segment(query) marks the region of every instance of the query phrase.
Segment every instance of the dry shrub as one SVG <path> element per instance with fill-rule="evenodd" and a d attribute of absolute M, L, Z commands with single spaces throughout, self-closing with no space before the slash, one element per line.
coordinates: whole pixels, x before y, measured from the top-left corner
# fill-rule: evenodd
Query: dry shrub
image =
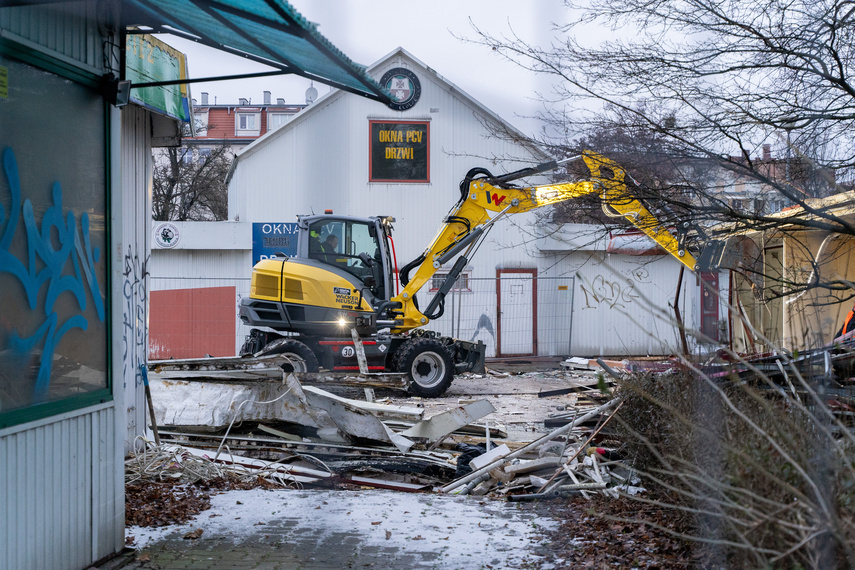
<path fill-rule="evenodd" d="M 855 566 L 855 525 L 853 515 L 855 472 L 853 468 L 853 434 L 835 418 L 805 380 L 796 389 L 784 390 L 759 374 L 751 378 L 711 378 L 697 371 L 625 376 L 620 383 L 623 405 L 617 417 L 627 450 L 652 492 L 642 499 L 672 509 L 676 515 L 692 517 L 699 560 L 703 566 L 752 567 L 799 567 L 826 568 Z"/>

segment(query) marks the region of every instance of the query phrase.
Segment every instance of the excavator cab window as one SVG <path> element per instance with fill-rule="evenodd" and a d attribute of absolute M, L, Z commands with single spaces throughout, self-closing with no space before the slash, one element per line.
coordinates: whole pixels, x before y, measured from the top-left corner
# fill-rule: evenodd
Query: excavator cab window
<path fill-rule="evenodd" d="M 309 229 L 309 257 L 348 272 L 364 283 L 366 277 L 373 277 L 374 284 L 371 288 L 375 294 L 384 295 L 378 289 L 382 288 L 383 276 L 382 262 L 375 259 L 380 249 L 376 230 L 372 224 L 360 221 L 337 219 L 323 219 L 313 222 Z"/>

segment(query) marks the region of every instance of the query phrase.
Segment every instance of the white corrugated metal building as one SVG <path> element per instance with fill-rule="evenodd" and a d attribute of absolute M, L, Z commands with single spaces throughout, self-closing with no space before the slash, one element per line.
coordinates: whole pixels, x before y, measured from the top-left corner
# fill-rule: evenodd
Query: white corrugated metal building
<path fill-rule="evenodd" d="M 358 216 L 389 215 L 396 217 L 394 240 L 399 267 L 421 254 L 459 195 L 458 183 L 472 167 L 485 167 L 496 175 L 549 160 L 534 148 L 494 132 L 517 133 L 510 125 L 401 47 L 369 67 L 368 74 L 386 84 L 389 76 L 415 77 L 421 95 L 400 111 L 334 89 L 280 128 L 259 139 L 238 154 L 229 183 L 229 222 L 173 223 L 180 239 L 167 245 L 152 242 L 152 289 L 191 289 L 232 283 L 236 303 L 249 292 L 253 226 L 293 223 L 296 215 L 325 212 Z M 478 338 L 487 344 L 487 356 L 542 355 L 627 355 L 670 354 L 680 347 L 672 310 L 680 264 L 665 255 L 628 255 L 608 252 L 609 241 L 592 226 L 556 226 L 542 210 L 505 219 L 497 225 L 473 259 L 447 302 L 444 316 L 430 323 L 432 329 L 468 340 Z M 428 166 L 410 181 L 389 181 L 372 156 L 372 142 L 377 139 L 375 125 L 418 125 L 427 139 Z M 680 309 L 688 329 L 700 327 L 700 289 L 693 275 L 687 273 L 680 296 Z M 238 350 L 248 329 L 235 318 L 234 351 Z M 706 318 L 719 311 L 717 304 L 707 309 Z M 418 296 L 427 300 L 431 293 L 424 288 Z M 155 235 L 163 224 L 155 223 Z"/>

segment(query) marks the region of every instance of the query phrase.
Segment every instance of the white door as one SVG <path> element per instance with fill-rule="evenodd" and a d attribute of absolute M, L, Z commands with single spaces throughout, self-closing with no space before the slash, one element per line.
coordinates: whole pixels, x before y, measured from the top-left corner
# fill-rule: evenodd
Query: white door
<path fill-rule="evenodd" d="M 535 270 L 498 270 L 498 341 L 497 356 L 529 356 L 536 354 L 536 303 Z"/>

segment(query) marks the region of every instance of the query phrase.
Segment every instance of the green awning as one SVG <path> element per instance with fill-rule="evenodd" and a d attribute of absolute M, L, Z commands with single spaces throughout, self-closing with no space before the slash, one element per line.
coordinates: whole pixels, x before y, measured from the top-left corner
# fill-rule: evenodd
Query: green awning
<path fill-rule="evenodd" d="M 315 24 L 309 22 L 284 0 L 123 0 L 123 24 L 151 29 L 150 33 L 170 33 L 197 41 L 205 45 L 261 63 L 277 70 L 271 73 L 292 73 L 387 104 L 390 100 L 387 94 L 366 72 L 364 67 L 353 62 L 318 32 Z M 205 80 L 236 78 L 242 76 L 224 76 L 220 78 L 205 78 Z"/>

